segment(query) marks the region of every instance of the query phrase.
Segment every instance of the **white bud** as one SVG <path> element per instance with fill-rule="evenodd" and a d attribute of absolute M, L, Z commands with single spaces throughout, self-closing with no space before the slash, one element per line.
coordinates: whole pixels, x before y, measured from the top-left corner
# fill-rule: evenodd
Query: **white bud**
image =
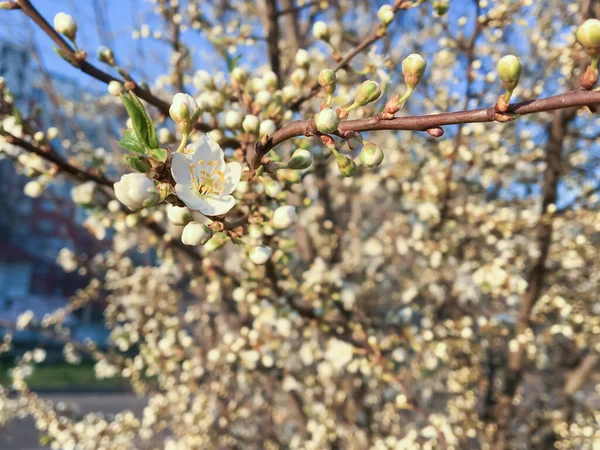
<path fill-rule="evenodd" d="M 268 119 L 266 120 L 265 120 L 260 123 L 259 132 L 259 137 L 267 136 L 271 136 L 276 131 L 276 127 L 274 122 L 272 120 Z"/>
<path fill-rule="evenodd" d="M 263 80 L 266 84 L 268 86 L 274 89 L 276 89 L 278 84 L 278 78 L 276 74 L 272 71 L 268 71 L 262 76 Z"/>
<path fill-rule="evenodd" d="M 237 83 L 244 84 L 247 80 L 249 75 L 248 74 L 247 70 L 239 66 L 234 68 L 231 72 L 231 78 L 237 82 Z"/>
<path fill-rule="evenodd" d="M 290 79 L 295 86 L 299 87 L 303 85 L 306 80 L 308 76 L 308 74 L 306 70 L 302 68 L 297 68 L 291 73 L 290 78 Z"/>
<path fill-rule="evenodd" d="M 260 121 L 258 117 L 254 115 L 247 115 L 244 119 L 242 123 L 242 128 L 248 133 L 253 135 L 257 135 L 259 131 L 260 123 Z"/>
<path fill-rule="evenodd" d="M 173 97 L 172 103 L 169 109 L 169 113 L 174 122 L 178 125 L 179 130 L 183 133 L 189 134 L 193 127 L 192 119 L 198 108 L 198 106 L 194 98 L 187 94 L 179 93 Z"/>
<path fill-rule="evenodd" d="M 329 107 L 326 107 L 318 113 L 315 119 L 316 126 L 318 130 L 322 133 L 326 134 L 334 132 L 337 128 L 340 120 L 338 115 L 336 111 Z"/>
<path fill-rule="evenodd" d="M 204 245 L 211 239 L 213 235 L 212 231 L 207 225 L 192 221 L 187 224 L 184 228 L 181 239 L 184 244 L 192 246 Z"/>
<path fill-rule="evenodd" d="M 77 29 L 77 25 L 72 16 L 69 15 L 62 12 L 59 13 L 54 16 L 54 28 L 61 34 L 62 34 L 72 41 L 74 41 L 76 37 Z"/>
<path fill-rule="evenodd" d="M 263 106 L 267 106 L 272 100 L 272 95 L 269 91 L 265 90 L 262 90 L 257 93 L 255 97 L 255 101 L 260 105 Z"/>
<path fill-rule="evenodd" d="M 52 140 L 56 138 L 58 135 L 58 129 L 55 127 L 49 127 L 46 134 L 48 140 Z"/>
<path fill-rule="evenodd" d="M 288 168 L 296 170 L 303 170 L 308 168 L 312 163 L 312 156 L 311 152 L 305 149 L 298 148 L 300 149 L 296 149 L 292 155 L 292 157 L 288 164 Z"/>
<path fill-rule="evenodd" d="M 182 207 L 171 205 L 167 206 L 167 214 L 169 221 L 173 224 L 177 226 L 181 226 L 185 225 L 192 220 L 192 216 L 190 211 L 186 207 Z"/>
<path fill-rule="evenodd" d="M 118 213 L 120 210 L 121 212 L 121 203 L 117 200 L 111 200 L 107 205 L 109 212 L 114 213 Z"/>
<path fill-rule="evenodd" d="M 381 7 L 378 11 L 377 15 L 382 24 L 387 27 L 393 20 L 394 18 L 394 13 L 393 9 L 391 5 L 386 4 Z"/>
<path fill-rule="evenodd" d="M 315 22 L 312 29 L 312 33 L 314 38 L 320 40 L 328 41 L 330 37 L 328 25 L 324 22 L 322 21 L 318 21 L 316 22 Z"/>
<path fill-rule="evenodd" d="M 136 210 L 156 204 L 160 198 L 160 194 L 153 181 L 142 174 L 136 173 L 130 173 L 122 176 L 120 180 L 114 184 L 114 189 L 117 199 L 131 210 Z"/>
<path fill-rule="evenodd" d="M 241 114 L 237 111 L 228 111 L 225 115 L 225 123 L 228 128 L 236 129 L 240 127 L 242 124 L 242 118 Z"/>
<path fill-rule="evenodd" d="M 285 205 L 277 208 L 274 212 L 272 218 L 271 222 L 274 228 L 280 230 L 284 230 L 290 227 L 295 223 L 297 216 L 296 212 L 295 207 L 289 205 Z"/>
<path fill-rule="evenodd" d="M 282 100 L 285 102 L 289 102 L 298 97 L 299 97 L 300 93 L 300 92 L 297 87 L 290 85 L 284 86 L 281 92 Z"/>
<path fill-rule="evenodd" d="M 24 187 L 24 191 L 25 195 L 30 196 L 28 197 L 36 198 L 40 196 L 43 192 L 44 188 L 43 184 L 39 182 L 34 180 L 27 183 Z"/>
<path fill-rule="evenodd" d="M 112 80 L 108 85 L 108 93 L 114 96 L 118 96 L 122 93 L 123 89 L 123 85 L 119 82 L 115 80 Z"/>
<path fill-rule="evenodd" d="M 257 265 L 262 265 L 266 263 L 269 259 L 271 257 L 272 251 L 269 247 L 265 246 L 258 246 L 251 249 L 249 253 L 249 257 L 252 262 Z"/>
<path fill-rule="evenodd" d="M 279 196 L 280 193 L 281 195 L 282 190 L 281 185 L 275 180 L 268 180 L 265 184 L 265 194 L 271 198 L 275 198 Z"/>
<path fill-rule="evenodd" d="M 308 51 L 304 49 L 299 49 L 296 54 L 295 57 L 295 62 L 298 66 L 306 68 L 309 66 L 310 62 L 310 55 Z"/>
<path fill-rule="evenodd" d="M 173 137 L 173 135 L 169 129 L 165 127 L 161 127 L 158 131 L 158 140 L 160 144 L 165 145 L 172 141 Z"/>
<path fill-rule="evenodd" d="M 37 142 L 43 142 L 45 137 L 43 132 L 41 131 L 37 131 L 34 135 L 34 140 Z"/>

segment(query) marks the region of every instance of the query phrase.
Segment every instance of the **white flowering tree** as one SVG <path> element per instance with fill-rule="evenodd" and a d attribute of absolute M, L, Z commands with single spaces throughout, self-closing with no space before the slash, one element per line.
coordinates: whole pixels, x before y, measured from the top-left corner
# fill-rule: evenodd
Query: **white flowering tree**
<path fill-rule="evenodd" d="M 165 29 L 134 29 L 134 38 L 161 38 L 172 47 L 172 57 L 158 80 L 135 80 L 110 48 L 100 47 L 96 58 L 78 44 L 77 18 L 60 12 L 51 25 L 30 0 L 2 1 L 3 14 L 22 15 L 47 34 L 65 63 L 108 85 L 108 95 L 100 100 L 123 116 L 119 147 L 93 163 L 56 140 L 57 128 L 39 129 L 16 109 L 9 88 L 1 84 L 1 151 L 31 178 L 25 193 L 38 197 L 56 178 L 67 177 L 79 184 L 73 200 L 89 207 L 88 227 L 99 239 L 112 229 L 112 249 L 86 262 L 65 248 L 58 259 L 68 271 L 84 266 L 94 279 L 64 310 L 42 320 L 29 313 L 5 328 L 38 328 L 65 341 L 65 358 L 74 364 L 83 352 L 95 360 L 97 377 L 123 376 L 148 403 L 140 416 L 126 411 L 112 418 L 68 415 L 30 393 L 26 379 L 44 355 L 27 351 L 13 371 L 12 385 L 2 388 L 0 406 L 2 422 L 19 413 L 29 415 L 54 448 L 287 449 L 599 449 L 600 218 L 597 90 L 600 37 L 600 6 L 595 1 L 471 0 L 397 0 L 393 3 L 277 0 L 221 2 L 153 0 L 154 12 L 161 17 Z M 112 331 L 109 351 L 74 342 L 61 322 L 65 315 L 93 301 L 101 291 L 107 293 L 106 324 Z M 197 68 L 186 40 L 189 33 L 200 34 L 215 52 Z M 1 349 L 10 350 L 10 334 Z"/>

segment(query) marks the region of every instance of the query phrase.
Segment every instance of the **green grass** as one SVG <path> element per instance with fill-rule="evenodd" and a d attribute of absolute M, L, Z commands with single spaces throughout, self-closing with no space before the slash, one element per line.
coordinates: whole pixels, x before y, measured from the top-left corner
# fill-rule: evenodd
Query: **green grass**
<path fill-rule="evenodd" d="M 60 364 L 46 364 L 38 365 L 31 376 L 27 380 L 29 386 L 33 389 L 64 389 L 75 388 L 79 389 L 90 388 L 90 389 L 123 388 L 127 387 L 127 383 L 121 377 L 99 380 L 95 378 L 93 362 L 84 362 L 78 365 Z M 11 380 L 9 372 L 13 365 L 6 362 L 0 362 L 0 384 L 7 386 L 11 384 Z"/>

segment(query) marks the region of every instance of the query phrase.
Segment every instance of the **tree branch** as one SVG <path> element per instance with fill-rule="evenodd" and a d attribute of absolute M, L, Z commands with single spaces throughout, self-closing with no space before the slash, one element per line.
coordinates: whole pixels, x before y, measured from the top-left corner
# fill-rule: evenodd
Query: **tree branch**
<path fill-rule="evenodd" d="M 506 117 L 500 116 L 495 110 L 495 106 L 470 110 L 420 116 L 402 117 L 390 119 L 383 119 L 378 115 L 370 118 L 354 120 L 342 120 L 339 125 L 336 134 L 341 137 L 345 137 L 354 132 L 385 130 L 402 130 L 421 131 L 444 126 L 471 123 L 488 123 L 498 121 L 506 121 Z M 506 113 L 511 119 L 524 115 L 557 110 L 574 107 L 589 106 L 600 103 L 600 92 L 578 90 L 541 99 L 526 101 L 510 105 Z M 276 146 L 295 137 L 320 135 L 312 118 L 305 120 L 301 120 L 290 123 L 274 133 L 263 146 L 259 142 L 253 152 L 249 152 L 248 159 L 251 169 L 256 169 L 260 166 L 262 157 Z"/>

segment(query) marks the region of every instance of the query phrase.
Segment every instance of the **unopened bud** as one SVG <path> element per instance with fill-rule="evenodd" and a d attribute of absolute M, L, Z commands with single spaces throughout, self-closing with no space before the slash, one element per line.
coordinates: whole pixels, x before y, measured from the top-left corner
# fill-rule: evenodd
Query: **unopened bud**
<path fill-rule="evenodd" d="M 423 76 L 427 66 L 426 62 L 420 55 L 416 54 L 410 54 L 402 63 L 402 70 L 405 80 L 406 85 L 410 89 L 414 89 L 419 83 Z"/>
<path fill-rule="evenodd" d="M 308 68 L 310 64 L 310 56 L 308 51 L 304 49 L 299 49 L 296 54 L 295 57 L 295 63 L 299 66 L 304 68 Z"/>
<path fill-rule="evenodd" d="M 377 82 L 371 80 L 367 80 L 362 83 L 359 87 L 353 104 L 346 111 L 350 111 L 358 107 L 364 106 L 372 102 L 377 100 L 381 96 L 382 92 Z"/>
<path fill-rule="evenodd" d="M 268 119 L 261 122 L 259 128 L 259 137 L 268 136 L 272 136 L 274 132 L 275 134 L 276 129 L 276 125 L 275 124 L 272 120 Z"/>
<path fill-rule="evenodd" d="M 269 88 L 276 89 L 278 85 L 278 78 L 276 74 L 272 71 L 267 71 L 262 77 L 264 81 Z"/>
<path fill-rule="evenodd" d="M 497 73 L 507 91 L 512 92 L 518 84 L 520 79 L 522 67 L 520 59 L 513 55 L 507 55 L 500 59 L 497 65 Z"/>
<path fill-rule="evenodd" d="M 362 164 L 367 167 L 371 168 L 377 166 L 382 162 L 384 158 L 384 154 L 381 148 L 375 144 L 370 142 L 365 142 L 361 150 L 359 158 Z"/>
<path fill-rule="evenodd" d="M 334 93 L 336 86 L 336 76 L 334 71 L 330 69 L 324 69 L 319 73 L 318 78 L 318 82 L 320 86 L 324 88 L 325 92 L 330 95 Z"/>
<path fill-rule="evenodd" d="M 235 81 L 240 84 L 245 84 L 249 77 L 247 70 L 239 66 L 234 68 L 231 72 L 231 78 Z"/>
<path fill-rule="evenodd" d="M 237 111 L 235 111 L 231 110 L 233 111 L 228 111 L 225 115 L 225 123 L 228 128 L 235 129 L 239 128 L 242 124 L 242 115 Z"/>
<path fill-rule="evenodd" d="M 114 184 L 114 189 L 115 195 L 119 201 L 132 210 L 136 210 L 156 204 L 160 198 L 160 194 L 153 181 L 142 174 L 136 173 L 124 174 L 119 181 Z"/>
<path fill-rule="evenodd" d="M 54 27 L 58 32 L 66 37 L 72 41 L 75 40 L 78 27 L 72 16 L 69 15 L 62 12 L 59 13 L 54 16 Z"/>
<path fill-rule="evenodd" d="M 254 115 L 247 115 L 244 119 L 242 123 L 242 127 L 244 131 L 252 135 L 258 135 L 259 131 L 260 121 L 258 117 Z"/>
<path fill-rule="evenodd" d="M 123 91 L 123 84 L 115 80 L 112 80 L 108 85 L 108 89 L 107 87 L 109 94 L 110 94 L 114 96 L 119 96 Z"/>
<path fill-rule="evenodd" d="M 336 151 L 334 151 L 336 162 L 341 175 L 345 177 L 349 177 L 355 174 L 357 169 L 356 163 L 350 158 L 343 155 Z"/>
<path fill-rule="evenodd" d="M 45 140 L 45 136 L 43 132 L 41 131 L 37 131 L 34 135 L 34 139 L 35 141 L 40 143 L 44 141 Z"/>
<path fill-rule="evenodd" d="M 271 257 L 272 251 L 269 247 L 265 246 L 258 246 L 251 249 L 249 253 L 249 257 L 252 262 L 257 265 L 262 265 L 266 263 L 269 259 Z"/>
<path fill-rule="evenodd" d="M 318 21 L 314 23 L 312 30 L 313 37 L 316 39 L 325 41 L 329 41 L 330 37 L 330 32 L 328 26 L 325 22 L 322 21 Z"/>
<path fill-rule="evenodd" d="M 336 111 L 329 107 L 326 107 L 316 115 L 315 121 L 318 131 L 324 134 L 328 134 L 336 131 L 340 121 L 339 117 Z"/>
<path fill-rule="evenodd" d="M 195 122 L 199 113 L 199 110 L 196 101 L 189 94 L 179 93 L 173 97 L 172 103 L 169 109 L 169 113 L 174 122 L 176 123 L 180 132 L 188 135 L 192 130 Z"/>
<path fill-rule="evenodd" d="M 384 5 L 378 10 L 377 15 L 382 24 L 386 27 L 393 21 L 395 15 L 392 6 L 388 4 Z"/>
<path fill-rule="evenodd" d="M 191 213 L 188 208 L 171 205 L 169 205 L 167 209 L 167 215 L 170 222 L 174 225 L 179 226 L 183 226 L 192 221 L 192 217 Z"/>
<path fill-rule="evenodd" d="M 186 245 L 194 246 L 203 245 L 207 243 L 213 236 L 213 232 L 207 225 L 192 221 L 185 225 L 181 238 L 182 242 Z"/>
<path fill-rule="evenodd" d="M 56 138 L 58 135 L 58 129 L 55 127 L 49 127 L 47 131 L 47 136 L 48 140 L 52 140 Z"/>
<path fill-rule="evenodd" d="M 577 29 L 576 38 L 587 54 L 594 58 L 598 58 L 600 55 L 600 20 L 596 19 L 588 19 Z"/>
<path fill-rule="evenodd" d="M 114 55 L 111 49 L 105 46 L 100 46 L 97 51 L 97 56 L 100 61 L 111 66 L 115 66 L 115 62 Z"/>
<path fill-rule="evenodd" d="M 297 68 L 291 73 L 290 78 L 290 79 L 295 86 L 298 87 L 302 86 L 307 78 L 308 75 L 306 70 L 302 68 Z"/>
<path fill-rule="evenodd" d="M 302 170 L 306 169 L 311 166 L 312 162 L 312 156 L 311 152 L 305 149 L 298 148 L 300 149 L 296 149 L 292 155 L 292 157 L 288 164 L 288 168 L 296 170 Z"/>
<path fill-rule="evenodd" d="M 278 230 L 284 230 L 289 228 L 295 223 L 297 216 L 296 212 L 295 207 L 289 205 L 285 205 L 277 208 L 274 212 L 272 218 L 271 222 L 274 228 Z"/>

